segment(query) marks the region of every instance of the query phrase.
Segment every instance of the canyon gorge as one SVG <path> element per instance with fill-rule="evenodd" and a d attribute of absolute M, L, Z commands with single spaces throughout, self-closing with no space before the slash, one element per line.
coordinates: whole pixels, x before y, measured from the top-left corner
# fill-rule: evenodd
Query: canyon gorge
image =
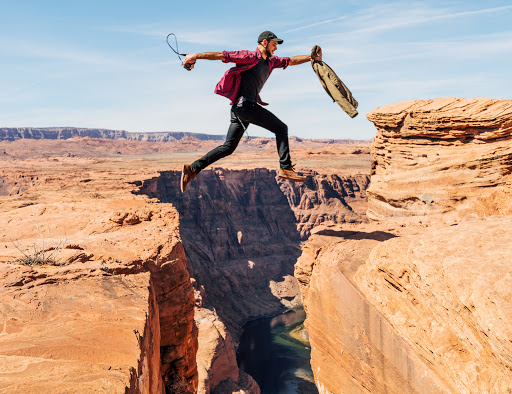
<path fill-rule="evenodd" d="M 456 393 L 512 393 L 512 278 L 510 228 L 512 224 L 512 102 L 507 100 L 443 98 L 399 103 L 375 109 L 366 116 L 377 128 L 373 143 L 350 144 L 330 141 L 292 141 L 292 156 L 308 179 L 303 185 L 276 179 L 277 159 L 273 140 L 256 139 L 242 146 L 242 150 L 198 175 L 183 194 L 179 191 L 180 166 L 198 156 L 198 149 L 219 142 L 184 139 L 169 142 L 104 140 L 79 135 L 64 141 L 33 140 L 29 137 L 0 142 L 2 166 L 0 170 L 0 370 L 0 390 L 32 392 L 260 393 L 257 382 L 237 366 L 236 349 L 245 322 L 304 305 L 311 350 L 311 364 L 319 393 Z M 37 251 L 55 259 L 46 265 L 20 263 L 20 259 Z"/>
<path fill-rule="evenodd" d="M 369 167 L 368 147 L 321 143 L 319 148 L 299 150 L 297 156 L 324 164 L 325 172 L 309 172 L 308 182 L 300 186 L 276 180 L 276 171 L 261 167 L 261 160 L 268 165 L 274 151 L 239 156 L 252 161 L 242 170 L 235 154 L 225 168 L 206 171 L 191 185 L 190 193 L 182 195 L 177 186 L 180 174 L 174 157 L 98 157 L 98 153 L 58 156 L 50 153 L 55 146 L 52 142 L 43 150 L 45 140 L 7 142 L 8 153 L 1 171 L 2 217 L 1 253 L 3 330 L 0 337 L 1 359 L 4 372 L 0 378 L 0 388 L 9 391 L 27 391 L 121 392 L 125 386 L 128 392 L 230 392 L 234 391 L 259 392 L 258 386 L 250 376 L 238 369 L 235 351 L 243 325 L 249 320 L 278 313 L 300 305 L 299 289 L 292 269 L 301 252 L 300 245 L 318 223 L 359 223 L 364 220 Z M 57 257 L 46 265 L 19 263 L 18 259 L 36 250 Z M 16 145 L 33 143 L 34 158 L 15 157 Z M 332 166 L 349 166 L 343 176 Z M 85 149 L 98 141 L 85 138 Z M 340 163 L 332 163 L 332 156 L 345 157 Z M 76 147 L 81 140 L 66 141 Z"/>

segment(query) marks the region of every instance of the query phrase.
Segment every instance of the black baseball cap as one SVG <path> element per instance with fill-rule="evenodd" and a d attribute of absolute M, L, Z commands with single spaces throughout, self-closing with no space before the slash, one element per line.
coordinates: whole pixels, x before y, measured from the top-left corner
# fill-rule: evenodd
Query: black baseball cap
<path fill-rule="evenodd" d="M 268 41 L 275 41 L 279 44 L 283 44 L 283 40 L 278 38 L 273 32 L 269 31 L 265 31 L 261 33 L 258 38 L 258 43 L 260 43 L 264 40 L 266 39 Z"/>

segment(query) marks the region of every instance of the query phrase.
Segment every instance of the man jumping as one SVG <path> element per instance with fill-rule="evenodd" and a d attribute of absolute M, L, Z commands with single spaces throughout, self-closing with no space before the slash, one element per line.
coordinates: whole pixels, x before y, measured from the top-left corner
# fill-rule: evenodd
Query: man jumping
<path fill-rule="evenodd" d="M 282 44 L 283 40 L 270 31 L 265 31 L 258 36 L 258 46 L 256 51 L 243 50 L 239 51 L 207 52 L 187 55 L 184 61 L 184 66 L 192 69 L 197 59 L 218 60 L 225 62 L 235 62 L 236 66 L 228 70 L 215 88 L 216 93 L 228 98 L 231 102 L 231 121 L 224 144 L 215 148 L 190 165 L 184 164 L 181 176 L 181 191 L 185 192 L 188 183 L 196 177 L 198 173 L 209 165 L 234 152 L 244 132 L 250 123 L 260 126 L 275 134 L 280 164 L 279 177 L 297 182 L 304 182 L 307 178 L 296 173 L 293 168 L 290 157 L 287 126 L 273 114 L 263 107 L 266 103 L 261 101 L 259 94 L 270 74 L 276 68 L 285 68 L 291 65 L 298 65 L 311 61 L 311 55 L 288 57 L 281 57 L 273 56 L 278 44 Z M 314 60 L 322 60 L 320 55 Z"/>

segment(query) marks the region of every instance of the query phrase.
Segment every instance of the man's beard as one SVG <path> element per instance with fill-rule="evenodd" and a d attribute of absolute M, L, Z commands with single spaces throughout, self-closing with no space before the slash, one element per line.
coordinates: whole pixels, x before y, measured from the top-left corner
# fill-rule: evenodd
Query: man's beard
<path fill-rule="evenodd" d="M 268 43 L 267 46 L 265 48 L 265 52 L 267 56 L 267 57 L 271 57 L 272 55 L 270 51 L 268 49 Z"/>

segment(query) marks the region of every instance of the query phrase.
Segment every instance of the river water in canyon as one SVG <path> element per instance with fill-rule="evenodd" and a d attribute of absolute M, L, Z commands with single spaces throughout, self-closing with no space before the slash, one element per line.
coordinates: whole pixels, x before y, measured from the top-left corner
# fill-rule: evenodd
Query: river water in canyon
<path fill-rule="evenodd" d="M 310 349 L 303 323 L 306 316 L 304 310 L 292 310 L 276 317 L 256 320 L 248 323 L 245 327 L 241 337 L 237 355 L 238 366 L 253 377 L 259 385 L 263 394 L 287 393 L 319 393 L 315 385 L 310 363 Z"/>

